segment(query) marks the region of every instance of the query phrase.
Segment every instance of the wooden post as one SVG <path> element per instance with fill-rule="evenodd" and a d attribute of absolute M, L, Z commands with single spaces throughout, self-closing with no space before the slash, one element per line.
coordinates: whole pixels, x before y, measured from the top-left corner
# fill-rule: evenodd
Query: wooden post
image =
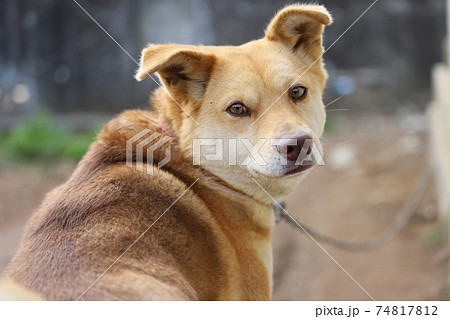
<path fill-rule="evenodd" d="M 427 111 L 430 124 L 430 163 L 435 173 L 436 184 L 440 215 L 445 219 L 450 221 L 450 0 L 447 0 L 447 36 L 444 42 L 444 48 L 445 54 L 444 58 L 445 62 L 435 65 L 432 71 L 432 99 Z"/>
<path fill-rule="evenodd" d="M 446 53 L 445 51 L 446 57 L 447 65 L 450 65 L 450 0 L 447 0 L 446 11 L 447 30 L 446 35 L 445 43 L 445 47 Z"/>

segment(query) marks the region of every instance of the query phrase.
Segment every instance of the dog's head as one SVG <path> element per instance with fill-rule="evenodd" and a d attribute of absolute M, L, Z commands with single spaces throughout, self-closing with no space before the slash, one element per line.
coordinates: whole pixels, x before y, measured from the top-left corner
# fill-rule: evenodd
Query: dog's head
<path fill-rule="evenodd" d="M 143 50 L 140 68 L 135 76 L 141 81 L 156 71 L 166 92 L 159 91 L 154 98 L 156 111 L 163 117 L 179 140 L 181 149 L 193 156 L 196 162 L 236 187 L 261 199 L 267 197 L 255 181 L 275 197 L 281 196 L 292 190 L 310 169 L 312 161 L 320 159 L 322 151 L 319 139 L 323 131 L 326 115 L 322 99 L 322 93 L 327 77 L 321 58 L 323 52 L 322 39 L 323 27 L 330 24 L 332 20 L 325 7 L 313 5 L 298 5 L 287 7 L 280 11 L 269 24 L 264 38 L 237 47 L 227 46 L 151 45 Z"/>

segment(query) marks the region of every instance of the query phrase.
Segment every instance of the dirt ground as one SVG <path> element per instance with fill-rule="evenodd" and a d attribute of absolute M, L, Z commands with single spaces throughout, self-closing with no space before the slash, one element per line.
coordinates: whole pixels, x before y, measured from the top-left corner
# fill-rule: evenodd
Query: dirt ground
<path fill-rule="evenodd" d="M 333 236 L 348 239 L 367 239 L 377 235 L 386 228 L 403 205 L 417 177 L 426 164 L 426 128 L 423 124 L 425 119 L 419 115 L 389 117 L 353 118 L 336 117 L 333 133 L 326 135 L 323 141 L 326 150 L 325 165 L 317 167 L 295 192 L 286 198 L 288 211 L 295 217 L 316 229 Z M 390 243 L 378 250 L 367 252 L 353 252 L 345 251 L 323 244 L 324 249 L 347 271 L 348 275 L 328 255 L 300 230 L 284 222 L 277 225 L 274 234 L 274 300 L 370 300 L 369 296 L 349 276 L 350 275 L 376 300 L 438 300 L 447 299 L 448 250 L 444 224 L 438 217 L 433 187 L 431 186 L 411 223 Z M 67 178 L 75 166 L 69 163 L 55 164 L 34 164 L 26 167 L 16 165 L 0 166 L 0 274 L 18 247 L 25 221 L 42 200 L 47 192 Z"/>

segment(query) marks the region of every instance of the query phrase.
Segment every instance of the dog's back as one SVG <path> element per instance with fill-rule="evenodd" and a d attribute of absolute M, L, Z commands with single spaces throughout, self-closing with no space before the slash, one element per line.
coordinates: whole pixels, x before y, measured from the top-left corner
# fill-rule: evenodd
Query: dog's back
<path fill-rule="evenodd" d="M 235 224 L 229 223 L 241 238 L 228 238 L 211 209 L 217 214 L 227 215 L 227 211 L 248 211 L 247 207 L 237 202 L 243 198 L 237 193 L 228 198 L 230 190 L 216 181 L 214 177 L 193 167 L 177 151 L 177 146 L 172 144 L 172 154 L 175 158 L 164 170 L 152 168 L 154 173 L 150 175 L 127 167 L 125 163 L 126 151 L 124 142 L 142 129 L 154 127 L 150 112 L 138 111 L 129 111 L 110 123 L 103 131 L 69 181 L 52 191 L 28 224 L 21 247 L 5 273 L 18 282 L 50 299 L 76 300 L 81 295 L 81 299 L 166 300 L 268 299 L 270 292 L 269 283 L 260 279 L 267 277 L 253 272 L 260 268 L 263 273 L 265 268 L 257 265 L 260 259 L 255 256 L 252 272 L 240 269 L 237 251 L 248 257 L 252 255 L 251 249 L 245 251 L 245 245 L 236 245 L 235 241 L 246 240 L 244 233 L 250 229 L 235 226 L 243 221 L 237 216 Z M 252 279 L 259 283 L 248 285 L 256 289 L 233 289 Z M 210 208 L 205 204 L 203 198 L 215 197 L 215 202 L 208 201 Z M 203 179 L 188 189 L 200 175 Z M 153 155 L 155 160 L 164 155 L 157 152 Z M 93 287 L 89 286 L 100 276 Z"/>

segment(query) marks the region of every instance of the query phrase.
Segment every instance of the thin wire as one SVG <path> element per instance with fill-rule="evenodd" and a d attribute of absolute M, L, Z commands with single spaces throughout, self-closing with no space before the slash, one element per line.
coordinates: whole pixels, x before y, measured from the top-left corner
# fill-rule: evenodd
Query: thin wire
<path fill-rule="evenodd" d="M 376 301 L 370 293 L 351 275 L 348 272 L 332 255 L 328 253 L 328 252 L 312 235 L 287 212 L 278 201 L 273 198 L 254 178 L 251 179 L 272 199 L 272 201 L 282 209 L 286 215 L 290 217 L 298 226 L 300 228 L 313 240 L 315 244 L 321 248 L 323 252 L 337 264 L 345 273 L 350 278 L 355 282 L 358 287 L 362 290 L 374 301 Z"/>

